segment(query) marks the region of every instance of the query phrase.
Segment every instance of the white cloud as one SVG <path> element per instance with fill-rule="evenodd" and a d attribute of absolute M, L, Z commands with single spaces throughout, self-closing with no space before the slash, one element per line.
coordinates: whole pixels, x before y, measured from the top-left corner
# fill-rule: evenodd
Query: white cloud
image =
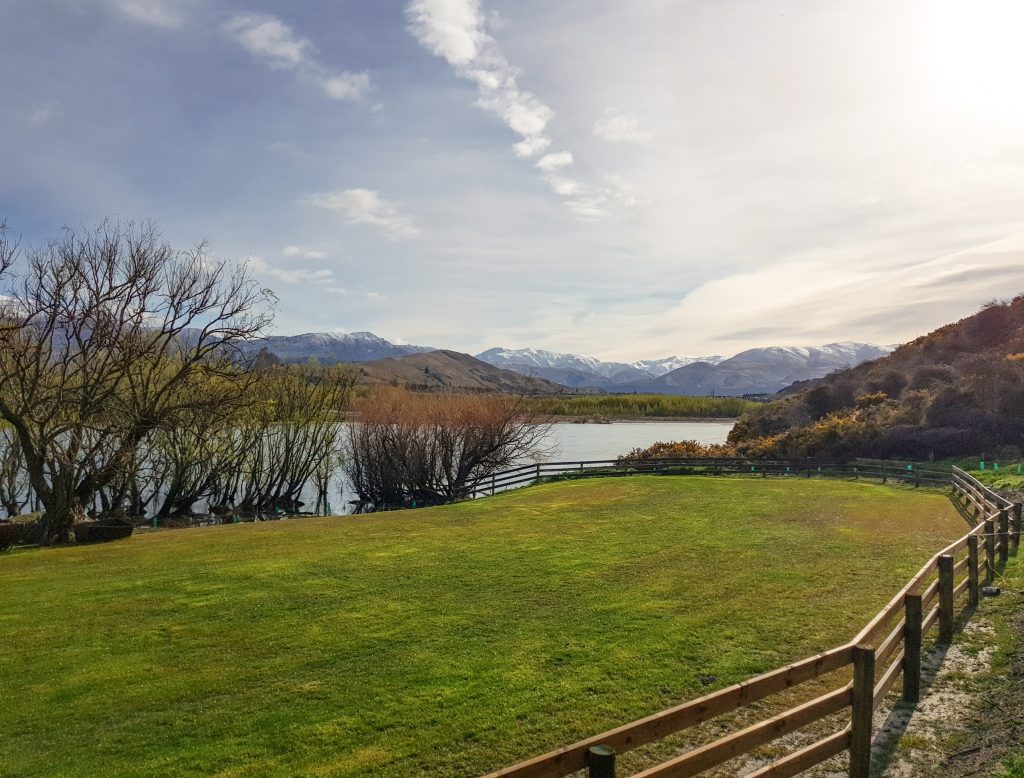
<path fill-rule="evenodd" d="M 478 106 L 499 116 L 505 124 L 523 139 L 514 146 L 517 156 L 528 157 L 540 152 L 550 143 L 544 132 L 555 113 L 531 92 L 519 89 L 517 81 L 521 71 L 510 64 L 486 29 L 487 21 L 478 0 L 412 0 L 406 10 L 410 30 L 423 47 L 452 64 L 458 76 L 476 83 L 479 91 Z M 495 29 L 504 23 L 501 17 L 493 17 L 491 27 Z"/>
<path fill-rule="evenodd" d="M 535 137 L 525 139 L 513 145 L 516 156 L 521 157 L 531 157 L 547 148 L 552 141 L 546 137 Z"/>
<path fill-rule="evenodd" d="M 321 64 L 315 57 L 315 48 L 311 41 L 298 35 L 285 23 L 274 15 L 259 13 L 247 13 L 234 16 L 223 27 L 224 32 L 255 57 L 266 62 L 271 68 L 296 72 L 304 79 L 315 84 L 330 98 L 345 101 L 359 100 L 373 89 L 369 74 L 346 71 L 333 72 Z"/>
<path fill-rule="evenodd" d="M 416 236 L 420 232 L 411 218 L 400 211 L 397 205 L 381 197 L 377 191 L 359 188 L 310 195 L 307 200 L 311 205 L 340 213 L 349 224 L 366 224 L 379 228 L 392 237 L 406 238 Z"/>
<path fill-rule="evenodd" d="M 325 259 L 329 256 L 324 252 L 316 250 L 308 250 L 295 245 L 288 245 L 283 249 L 282 254 L 287 257 L 303 257 L 309 259 Z"/>
<path fill-rule="evenodd" d="M 620 113 L 615 108 L 607 108 L 603 116 L 593 126 L 594 135 L 607 141 L 640 144 L 649 143 L 653 138 L 652 133 L 644 127 L 640 118 L 634 115 Z"/>
<path fill-rule="evenodd" d="M 165 0 L 111 0 L 113 7 L 127 18 L 137 22 L 153 26 L 171 29 L 183 27 L 184 19 L 181 13 L 180 3 L 176 4 Z"/>
<path fill-rule="evenodd" d="M 573 157 L 571 152 L 565 151 L 547 154 L 536 163 L 536 166 L 544 172 L 548 172 L 573 164 Z"/>
<path fill-rule="evenodd" d="M 581 188 L 578 182 L 568 178 L 552 175 L 544 177 L 546 181 L 555 193 L 562 196 L 569 197 L 579 194 Z"/>
<path fill-rule="evenodd" d="M 309 282 L 326 281 L 333 278 L 333 271 L 329 269 L 287 268 L 281 268 L 271 265 L 258 256 L 248 258 L 248 266 L 257 274 L 271 277 L 287 284 L 292 284 L 300 282 Z"/>
<path fill-rule="evenodd" d="M 358 99 L 367 93 L 371 87 L 369 75 L 365 73 L 347 73 L 327 78 L 323 83 L 323 89 L 328 96 L 338 100 L 353 100 Z"/>

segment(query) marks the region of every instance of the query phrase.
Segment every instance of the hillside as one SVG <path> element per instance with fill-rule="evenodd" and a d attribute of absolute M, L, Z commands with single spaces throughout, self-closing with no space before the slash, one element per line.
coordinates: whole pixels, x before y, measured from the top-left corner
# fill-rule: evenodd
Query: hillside
<path fill-rule="evenodd" d="M 364 385 L 391 384 L 425 391 L 449 389 L 486 392 L 520 392 L 528 394 L 557 394 L 565 391 L 564 387 L 546 380 L 522 375 L 516 372 L 495 367 L 466 354 L 444 350 L 383 359 L 358 364 L 359 382 Z"/>
<path fill-rule="evenodd" d="M 891 348 L 862 343 L 843 342 L 829 344 L 819 347 L 770 347 L 749 349 L 716 364 L 700 362 L 685 365 L 649 381 L 623 386 L 622 390 L 699 396 L 718 395 L 772 394 L 797 381 L 820 378 L 834 371 L 852 367 L 888 354 Z"/>
<path fill-rule="evenodd" d="M 364 362 L 433 351 L 432 347 L 395 344 L 370 332 L 340 333 L 328 333 L 320 332 L 289 336 L 267 336 L 246 345 L 246 355 L 252 357 L 264 348 L 282 362 L 289 363 L 305 362 L 314 357 L 322 364 Z"/>
<path fill-rule="evenodd" d="M 741 452 L 794 456 L 869 456 L 923 459 L 993 453 L 1009 447 L 1019 453 L 1024 427 L 1024 296 L 1007 303 L 990 303 L 978 313 L 899 347 L 891 355 L 823 378 L 742 418 L 729 437 Z"/>

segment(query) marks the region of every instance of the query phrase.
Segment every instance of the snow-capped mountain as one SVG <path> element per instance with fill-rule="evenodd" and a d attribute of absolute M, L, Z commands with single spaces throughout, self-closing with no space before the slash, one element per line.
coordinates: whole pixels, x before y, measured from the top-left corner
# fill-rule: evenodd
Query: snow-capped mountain
<path fill-rule="evenodd" d="M 895 347 L 852 342 L 837 342 L 818 347 L 770 347 L 749 349 L 729 358 L 716 355 L 703 357 L 676 356 L 631 362 L 607 362 L 591 357 L 532 348 L 518 349 L 493 348 L 476 355 L 476 359 L 493 366 L 574 388 L 592 388 L 615 392 L 637 392 L 705 395 L 732 395 L 773 393 L 797 381 L 819 378 L 831 372 L 884 356 Z M 369 332 L 349 333 L 310 333 L 293 336 L 269 336 L 247 345 L 246 352 L 252 357 L 263 347 L 284 362 L 303 362 L 312 357 L 324 364 L 343 362 L 367 362 L 434 351 L 432 347 L 396 344 Z"/>
<path fill-rule="evenodd" d="M 722 356 L 704 357 L 686 357 L 672 356 L 661 359 L 643 360 L 630 363 L 607 362 L 591 357 L 532 348 L 516 349 L 493 348 L 476 355 L 477 358 L 492 365 L 557 382 L 570 387 L 589 387 L 608 388 L 622 384 L 646 381 L 665 374 L 679 367 L 701 361 L 716 364 L 723 360 Z"/>
<path fill-rule="evenodd" d="M 886 356 L 894 347 L 852 342 L 840 342 L 818 347 L 769 347 L 749 349 L 715 365 L 699 363 L 683 366 L 653 380 L 624 386 L 623 390 L 694 395 L 712 395 L 772 394 L 797 381 L 820 378 L 837 370 L 856 366 L 864 362 Z"/>
<path fill-rule="evenodd" d="M 667 373 L 684 366 L 698 362 L 703 362 L 716 365 L 723 361 L 726 357 L 718 355 L 702 357 L 688 357 L 672 356 L 661 359 L 641 360 L 629 364 L 656 377 Z"/>
<path fill-rule="evenodd" d="M 324 365 L 344 362 L 364 362 L 387 358 L 434 351 L 433 347 L 414 346 L 392 343 L 370 332 L 338 333 L 325 333 L 321 332 L 289 336 L 269 336 L 250 343 L 246 346 L 246 353 L 251 356 L 264 347 L 283 362 L 304 362 L 313 356 Z"/>

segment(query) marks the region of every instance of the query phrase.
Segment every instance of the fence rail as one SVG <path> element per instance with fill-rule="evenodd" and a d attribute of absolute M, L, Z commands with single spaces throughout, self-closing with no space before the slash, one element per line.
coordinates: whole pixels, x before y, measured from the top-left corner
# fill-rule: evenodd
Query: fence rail
<path fill-rule="evenodd" d="M 804 460 L 727 458 L 663 458 L 659 459 L 616 459 L 529 463 L 482 478 L 469 487 L 462 495 L 467 498 L 487 496 L 517 486 L 527 485 L 555 477 L 602 477 L 646 473 L 682 472 L 703 473 L 740 473 L 765 477 L 776 476 L 835 476 L 880 479 L 883 483 L 890 481 L 930 486 L 949 486 L 952 471 L 935 466 L 910 463 L 887 463 L 875 460 L 856 460 L 852 462 L 833 462 Z"/>
<path fill-rule="evenodd" d="M 775 760 L 750 774 L 762 778 L 792 776 L 848 751 L 850 778 L 868 778 L 871 769 L 872 715 L 895 685 L 902 678 L 902 699 L 912 704 L 920 701 L 923 642 L 937 625 L 936 643 L 947 645 L 952 642 L 957 607 L 971 609 L 979 603 L 982 586 L 991 583 L 997 571 L 1019 547 L 1023 506 L 1005 499 L 959 468 L 943 471 L 903 464 L 899 470 L 874 463 L 847 465 L 802 462 L 809 475 L 840 471 L 817 468 L 868 467 L 857 474 L 920 483 L 933 480 L 951 488 L 950 497 L 973 526 L 969 532 L 934 555 L 851 641 L 833 649 L 490 774 L 485 778 L 560 778 L 586 769 L 589 778 L 615 778 L 615 755 L 646 745 L 808 682 L 848 669 L 835 689 L 638 773 L 633 778 L 692 777 L 785 735 L 847 710 L 848 718 L 837 731 Z M 798 462 L 754 462 L 746 460 L 636 460 L 615 465 L 622 472 L 645 472 L 644 467 L 702 468 L 727 472 L 752 472 L 741 468 L 758 467 L 761 474 L 793 474 Z M 549 472 L 545 466 L 531 465 L 508 472 L 540 481 Z M 579 471 L 610 466 L 608 461 L 549 463 L 549 467 L 571 466 Z"/>

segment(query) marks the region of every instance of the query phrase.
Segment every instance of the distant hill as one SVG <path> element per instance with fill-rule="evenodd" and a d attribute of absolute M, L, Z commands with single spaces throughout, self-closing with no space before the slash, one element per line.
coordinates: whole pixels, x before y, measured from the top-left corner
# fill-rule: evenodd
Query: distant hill
<path fill-rule="evenodd" d="M 978 313 L 897 348 L 892 354 L 814 381 L 740 419 L 729 438 L 742 453 L 784 456 L 864 456 L 924 459 L 992 453 L 1009 448 L 1011 456 L 1019 456 L 1024 436 L 1024 295 L 1008 303 L 990 303 Z"/>
<path fill-rule="evenodd" d="M 362 362 L 434 351 L 432 347 L 395 344 L 370 332 L 349 333 L 312 333 L 290 336 L 270 336 L 248 343 L 245 349 L 247 356 L 253 356 L 264 347 L 282 362 L 289 363 L 304 362 L 313 357 L 323 364 Z"/>
<path fill-rule="evenodd" d="M 563 393 L 565 388 L 557 384 L 493 366 L 466 354 L 444 350 L 429 352 L 360 363 L 356 367 L 361 385 L 388 384 L 426 391 L 450 389 L 463 391 L 486 392 L 521 392 L 533 395 Z"/>
<path fill-rule="evenodd" d="M 525 374 L 545 378 L 570 387 L 590 387 L 618 391 L 617 387 L 627 384 L 639 384 L 665 374 L 680 367 L 696 362 L 709 362 L 714 364 L 723 360 L 723 356 L 693 357 L 672 356 L 659 359 L 640 360 L 628 363 L 620 362 L 606 362 L 593 357 L 528 348 L 524 349 L 492 348 L 477 355 L 478 359 L 493 365 Z"/>
<path fill-rule="evenodd" d="M 891 352 L 892 348 L 863 343 L 843 342 L 829 344 L 819 347 L 771 347 L 750 349 L 716 363 L 696 362 L 682 366 L 654 379 L 622 386 L 619 391 L 634 391 L 701 396 L 718 395 L 772 394 L 798 381 L 820 378 L 834 371 L 856 366 L 866 361 L 882 357 Z"/>
<path fill-rule="evenodd" d="M 706 396 L 713 395 L 772 394 L 795 382 L 819 378 L 835 370 L 850 367 L 888 353 L 890 348 L 859 343 L 835 343 L 817 348 L 776 347 L 752 349 L 727 359 L 718 355 L 702 357 L 676 356 L 630 362 L 607 362 L 591 357 L 532 348 L 520 349 L 493 348 L 478 354 L 475 358 L 494 367 L 579 390 L 619 393 L 647 393 Z M 253 357 L 263 348 L 285 363 L 303 362 L 315 357 L 321 364 L 358 363 L 435 352 L 433 347 L 393 343 L 370 332 L 349 333 L 309 333 L 291 336 L 269 336 L 246 345 L 246 356 Z"/>

